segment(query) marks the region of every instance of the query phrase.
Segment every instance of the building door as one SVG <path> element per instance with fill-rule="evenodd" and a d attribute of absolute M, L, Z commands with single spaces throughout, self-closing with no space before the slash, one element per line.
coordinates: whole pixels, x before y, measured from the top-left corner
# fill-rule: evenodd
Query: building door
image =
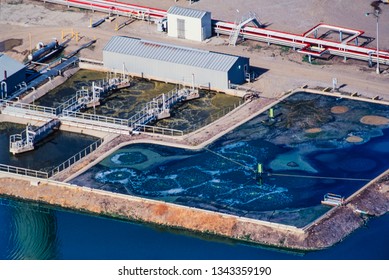
<path fill-rule="evenodd" d="M 183 19 L 177 19 L 177 37 L 180 38 L 185 39 L 185 20 Z"/>

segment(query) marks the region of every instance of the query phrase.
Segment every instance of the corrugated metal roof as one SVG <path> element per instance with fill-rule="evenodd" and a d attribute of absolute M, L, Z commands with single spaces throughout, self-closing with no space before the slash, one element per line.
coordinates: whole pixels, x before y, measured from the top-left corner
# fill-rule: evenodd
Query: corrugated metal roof
<path fill-rule="evenodd" d="M 26 66 L 19 62 L 4 54 L 1 54 L 0 52 L 0 81 L 4 80 L 4 71 L 7 71 L 7 75 L 8 77 L 19 71 L 25 67 Z"/>
<path fill-rule="evenodd" d="M 212 52 L 202 50 L 183 47 L 160 43 L 127 37 L 117 36 L 113 36 L 104 48 L 103 51 L 111 52 L 157 60 L 186 65 L 188 65 L 201 68 L 227 72 L 239 58 L 239 57 L 231 55 Z"/>
<path fill-rule="evenodd" d="M 202 18 L 205 14 L 206 16 L 207 11 L 198 10 L 194 9 L 177 6 L 174 6 L 170 7 L 167 13 L 170 14 L 183 16 L 187 17 L 198 18 Z"/>

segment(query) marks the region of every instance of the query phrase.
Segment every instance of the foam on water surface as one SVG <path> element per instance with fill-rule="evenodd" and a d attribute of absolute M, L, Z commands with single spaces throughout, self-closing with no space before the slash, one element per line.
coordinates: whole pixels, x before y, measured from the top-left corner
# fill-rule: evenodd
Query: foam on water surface
<path fill-rule="evenodd" d="M 386 106 L 304 93 L 298 93 L 275 106 L 277 118 L 271 125 L 266 125 L 267 113 L 262 114 L 217 140 L 202 151 L 191 151 L 175 148 L 144 144 L 129 145 L 112 154 L 91 170 L 76 178 L 73 182 L 89 181 L 91 177 L 97 183 L 103 183 L 103 188 L 120 191 L 138 196 L 151 197 L 181 204 L 243 216 L 260 218 L 268 217 L 267 212 L 272 211 L 284 213 L 285 217 L 277 216 L 276 220 L 287 224 L 302 225 L 322 214 L 325 207 L 319 207 L 324 194 L 331 192 L 346 196 L 351 194 L 367 182 L 363 181 L 351 181 L 335 178 L 373 178 L 389 167 L 389 160 L 376 151 L 389 152 L 386 146 L 389 141 L 389 125 L 372 126 L 361 123 L 360 119 L 365 115 L 377 115 L 389 118 L 389 111 Z M 364 139 L 362 143 L 350 143 L 345 140 L 351 135 L 356 135 Z M 349 109 L 342 114 L 330 112 L 333 106 L 344 106 Z M 264 166 L 264 172 L 260 179 L 255 172 L 258 162 Z M 307 210 L 301 209 L 317 209 L 316 215 Z M 315 133 L 306 133 L 309 128 L 314 128 Z M 93 184 L 92 187 L 102 187 L 101 184 Z M 303 213 L 310 213 L 306 218 Z"/>

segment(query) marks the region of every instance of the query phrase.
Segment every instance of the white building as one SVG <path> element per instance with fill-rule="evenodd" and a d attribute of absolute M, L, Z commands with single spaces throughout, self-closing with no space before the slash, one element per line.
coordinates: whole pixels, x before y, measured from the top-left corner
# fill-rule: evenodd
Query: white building
<path fill-rule="evenodd" d="M 181 7 L 177 6 L 172 6 L 168 11 L 167 17 L 168 25 L 168 36 L 185 39 L 197 41 L 202 41 L 212 36 L 211 18 L 211 14 L 210 12 Z"/>

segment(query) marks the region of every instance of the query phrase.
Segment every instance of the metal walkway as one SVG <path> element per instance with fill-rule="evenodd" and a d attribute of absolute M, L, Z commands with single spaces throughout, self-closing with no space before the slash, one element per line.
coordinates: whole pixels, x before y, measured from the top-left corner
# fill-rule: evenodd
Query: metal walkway
<path fill-rule="evenodd" d="M 377 49 L 359 46 L 358 38 L 365 32 L 357 30 L 325 24 L 319 24 L 301 35 L 289 33 L 256 27 L 244 26 L 240 28 L 235 23 L 218 20 L 213 20 L 213 29 L 214 33 L 230 36 L 234 30 L 239 30 L 239 34 L 242 38 L 265 42 L 269 44 L 275 44 L 292 47 L 302 53 L 308 55 L 309 58 L 314 57 L 321 57 L 325 54 L 340 56 L 345 58 L 351 58 L 366 61 L 370 63 L 379 61 L 382 64 L 389 65 L 389 51 L 379 50 L 377 59 Z M 124 3 L 113 0 L 42 0 L 45 2 L 50 2 L 68 6 L 71 6 L 125 16 L 144 20 L 157 21 L 167 17 L 167 11 L 165 10 Z M 339 33 L 340 40 L 333 40 L 329 38 L 318 38 L 318 32 L 320 29 L 324 29 L 337 32 Z"/>
<path fill-rule="evenodd" d="M 258 19 L 256 14 L 252 12 L 251 12 L 246 16 L 242 17 L 242 18 L 239 23 L 235 23 L 235 28 L 232 30 L 231 31 L 229 39 L 229 45 L 231 45 L 235 46 L 241 33 L 243 27 L 249 24 L 249 23 L 253 23 L 256 27 L 261 27 L 262 25 Z"/>
<path fill-rule="evenodd" d="M 107 92 L 125 87 L 129 85 L 129 80 L 121 78 L 112 78 L 99 83 L 93 82 L 91 89 L 82 89 L 77 91 L 76 95 L 55 108 L 9 101 L 4 101 L 0 108 L 2 114 L 48 123 L 57 118 L 61 124 L 81 128 L 120 134 L 127 134 L 143 132 L 156 133 L 160 133 L 170 135 L 182 135 L 182 132 L 173 129 L 163 128 L 154 129 L 154 128 L 146 125 L 153 121 L 165 118 L 170 117 L 170 112 L 174 106 L 181 102 L 187 101 L 192 99 L 199 98 L 199 93 L 197 89 L 191 88 L 174 89 L 168 93 L 160 95 L 149 102 L 137 113 L 128 119 L 122 119 L 102 116 L 94 114 L 81 113 L 80 109 L 99 105 L 100 99 Z M 9 137 L 13 147 L 13 151 L 25 145 L 24 151 L 33 150 L 26 147 L 31 147 L 28 135 L 32 135 L 30 127 L 24 132 L 25 136 L 18 135 Z M 48 129 L 52 127 L 46 126 L 41 127 Z"/>
<path fill-rule="evenodd" d="M 128 119 L 123 119 L 101 116 L 99 115 L 82 113 L 73 109 L 75 105 L 68 105 L 73 103 L 71 102 L 66 102 L 66 105 L 61 106 L 64 108 L 61 112 L 60 119 L 63 124 L 89 129 L 122 134 L 139 133 L 141 130 L 145 132 L 145 128 L 150 122 L 165 118 L 170 117 L 170 112 L 174 106 L 181 102 L 187 101 L 199 97 L 198 90 L 192 89 L 184 88 L 182 89 L 175 89 L 166 94 L 163 94 L 155 98 L 142 107 L 139 111 Z M 172 130 L 168 134 L 176 135 L 178 131 Z M 164 129 L 165 133 L 168 129 Z"/>
<path fill-rule="evenodd" d="M 178 103 L 194 99 L 200 97 L 197 89 L 191 88 L 184 88 L 180 89 L 174 89 L 166 94 L 162 94 L 146 104 L 141 110 L 131 117 L 129 119 L 129 126 L 135 131 L 139 131 L 143 126 L 148 124 L 153 121 L 170 117 L 170 112 L 173 107 Z"/>
<path fill-rule="evenodd" d="M 93 82 L 90 89 L 84 87 L 76 92 L 76 95 L 63 103 L 57 108 L 57 114 L 61 114 L 64 110 L 68 111 L 77 112 L 83 109 L 99 106 L 101 99 L 107 96 L 110 92 L 128 87 L 131 85 L 129 79 L 124 75 L 121 77 L 117 77 L 97 82 Z"/>
<path fill-rule="evenodd" d="M 25 83 L 27 82 L 23 82 L 19 85 L 17 86 L 20 88 L 11 95 L 3 99 L 10 100 L 14 99 L 18 97 L 29 90 L 37 88 L 37 87 L 46 82 L 52 80 L 50 79 L 56 76 L 61 75 L 61 73 L 70 67 L 72 67 L 78 61 L 78 57 L 72 57 L 70 58 L 65 60 L 61 60 L 61 61 L 58 65 L 58 60 L 52 64 L 57 64 L 57 65 L 53 66 L 53 68 L 50 68 L 51 64 L 45 69 L 38 73 L 38 77 L 34 78 L 31 82 Z"/>
<path fill-rule="evenodd" d="M 54 131 L 61 123 L 61 116 L 66 121 L 68 116 L 72 113 L 74 114 L 81 109 L 99 105 L 100 98 L 108 92 L 125 86 L 129 86 L 129 80 L 123 76 L 123 78 L 115 78 L 97 83 L 93 82 L 91 89 L 91 93 L 86 89 L 79 90 L 74 97 L 65 102 L 56 108 L 41 106 L 9 101 L 3 101 L 0 113 L 34 120 L 42 121 L 45 123 L 40 127 L 35 129 L 29 124 L 27 125 L 25 130 L 20 134 L 11 135 L 9 140 L 10 152 L 15 155 L 16 154 L 22 153 L 33 150 L 36 143 L 40 141 Z M 117 132 L 117 130 L 110 128 L 109 132 Z M 87 121 L 90 126 L 90 120 Z"/>
<path fill-rule="evenodd" d="M 58 129 L 60 122 L 58 119 L 52 119 L 36 129 L 32 129 L 34 128 L 29 124 L 27 125 L 25 130 L 20 134 L 15 134 L 10 136 L 9 147 L 10 151 L 13 155 L 33 150 L 36 143 L 40 141 L 50 134 L 56 129 Z"/>

